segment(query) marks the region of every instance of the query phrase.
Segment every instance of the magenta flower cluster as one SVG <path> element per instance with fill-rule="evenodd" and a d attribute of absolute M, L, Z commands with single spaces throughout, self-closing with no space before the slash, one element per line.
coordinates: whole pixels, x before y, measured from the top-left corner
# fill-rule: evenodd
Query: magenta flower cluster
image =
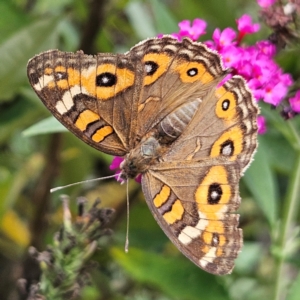
<path fill-rule="evenodd" d="M 257 0 L 258 5 L 262 7 L 262 8 L 266 8 L 272 5 L 277 1 L 275 0 Z"/>
<path fill-rule="evenodd" d="M 289 87 L 293 82 L 290 75 L 283 73 L 282 69 L 275 63 L 274 58 L 276 49 L 274 45 L 268 41 L 260 41 L 252 46 L 243 45 L 241 43 L 245 35 L 255 33 L 260 29 L 259 24 L 253 24 L 250 16 L 244 15 L 237 20 L 238 34 L 233 28 L 227 28 L 222 31 L 218 28 L 214 31 L 212 38 L 214 40 L 203 42 L 210 48 L 219 52 L 222 58 L 224 66 L 232 69 L 232 75 L 237 74 L 241 75 L 247 80 L 248 84 L 257 100 L 262 100 L 276 106 L 283 100 L 287 93 Z M 178 34 L 172 34 L 180 39 L 185 36 L 195 40 L 205 33 L 205 28 L 201 21 L 201 28 L 196 28 L 200 20 L 196 18 L 188 31 L 185 20 L 179 24 L 180 30 Z"/>
<path fill-rule="evenodd" d="M 300 113 L 300 90 L 298 90 L 295 94 L 293 98 L 292 96 L 289 100 L 291 107 L 292 110 L 297 113 Z"/>
<path fill-rule="evenodd" d="M 274 60 L 276 49 L 272 43 L 266 40 L 259 41 L 254 45 L 249 46 L 241 43 L 246 35 L 256 33 L 260 28 L 259 24 L 253 23 L 250 15 L 244 15 L 237 20 L 237 31 L 230 27 L 221 31 L 218 27 L 212 34 L 212 40 L 204 42 L 209 48 L 217 51 L 221 55 L 224 66 L 232 69 L 231 75 L 239 74 L 244 77 L 252 91 L 254 96 L 257 101 L 263 101 L 277 107 L 286 97 L 289 89 L 293 82 L 291 75 L 283 72 L 283 71 Z M 183 21 L 179 23 L 180 32 L 171 35 L 180 40 L 184 37 L 188 37 L 195 41 L 202 35 L 206 34 L 206 24 L 203 20 L 195 19 L 192 24 L 188 21 Z M 291 107 L 296 113 L 300 113 L 300 90 L 294 97 L 289 99 Z M 264 118 L 262 116 L 258 119 L 259 133 L 264 133 L 266 130 Z M 275 1 L 266 0 L 260 1 L 264 6 L 270 5 Z"/>

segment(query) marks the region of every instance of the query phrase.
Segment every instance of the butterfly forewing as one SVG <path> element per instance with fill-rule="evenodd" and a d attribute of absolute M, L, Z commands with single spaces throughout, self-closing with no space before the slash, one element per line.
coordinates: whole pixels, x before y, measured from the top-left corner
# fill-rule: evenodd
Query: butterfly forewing
<path fill-rule="evenodd" d="M 134 47 L 131 51 L 137 53 L 145 66 L 145 74 L 143 82 L 143 89 L 139 102 L 137 119 L 138 118 L 137 134 L 142 136 L 153 128 L 164 118 L 182 105 L 190 101 L 197 99 L 202 99 L 207 95 L 208 91 L 215 87 L 220 80 L 226 75 L 221 63 L 219 56 L 215 53 L 207 49 L 205 45 L 198 43 L 193 43 L 185 38 L 181 43 L 171 37 L 162 39 L 151 39 L 141 43 Z"/>
<path fill-rule="evenodd" d="M 106 153 L 117 155 L 125 155 L 128 150 L 132 96 L 130 89 L 134 90 L 135 70 L 130 64 L 125 62 L 116 55 L 110 55 L 106 56 L 98 55 L 97 57 L 85 55 L 81 52 L 73 53 L 63 52 L 56 50 L 52 50 L 43 53 L 30 60 L 28 64 L 28 76 L 31 84 L 38 95 L 47 107 L 57 119 L 71 131 L 81 139 L 95 148 Z M 115 105 L 116 101 L 123 104 L 122 109 Z M 128 94 L 124 97 L 123 89 L 126 89 Z M 116 84 L 116 72 L 119 77 Z"/>

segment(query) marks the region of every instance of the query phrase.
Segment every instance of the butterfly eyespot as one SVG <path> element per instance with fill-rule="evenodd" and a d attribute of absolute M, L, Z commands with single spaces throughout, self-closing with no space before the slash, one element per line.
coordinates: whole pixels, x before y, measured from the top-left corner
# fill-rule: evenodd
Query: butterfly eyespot
<path fill-rule="evenodd" d="M 223 111 L 227 111 L 228 110 L 230 105 L 230 101 L 227 99 L 225 99 L 222 103 L 222 107 Z"/>
<path fill-rule="evenodd" d="M 216 183 L 214 183 L 210 185 L 208 191 L 208 203 L 211 204 L 217 204 L 220 200 L 222 196 L 223 192 L 221 187 L 220 184 Z"/>
<path fill-rule="evenodd" d="M 145 71 L 147 75 L 152 75 L 157 71 L 158 67 L 159 67 L 157 63 L 153 61 L 146 61 L 145 64 Z"/>
<path fill-rule="evenodd" d="M 117 79 L 116 75 L 109 72 L 105 72 L 96 76 L 96 85 L 99 87 L 109 87 L 113 86 L 117 83 Z"/>
<path fill-rule="evenodd" d="M 214 248 L 215 247 L 219 244 L 220 238 L 219 240 L 219 235 L 217 233 L 213 233 L 212 236 L 211 244 Z"/>
<path fill-rule="evenodd" d="M 234 144 L 232 140 L 227 140 L 221 144 L 220 147 L 220 154 L 226 156 L 232 156 L 234 152 Z"/>
<path fill-rule="evenodd" d="M 187 73 L 188 76 L 193 77 L 197 75 L 198 73 L 198 69 L 196 68 L 192 68 L 188 70 Z"/>
<path fill-rule="evenodd" d="M 68 74 L 65 72 L 55 72 L 54 74 L 55 78 L 57 81 L 66 79 L 68 78 Z"/>

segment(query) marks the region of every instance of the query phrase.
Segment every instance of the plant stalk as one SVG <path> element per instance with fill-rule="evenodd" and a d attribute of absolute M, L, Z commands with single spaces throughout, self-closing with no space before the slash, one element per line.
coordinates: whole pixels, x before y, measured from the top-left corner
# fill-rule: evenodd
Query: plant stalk
<path fill-rule="evenodd" d="M 285 299 L 286 294 L 286 290 L 283 282 L 286 281 L 284 269 L 286 256 L 287 256 L 286 246 L 290 231 L 296 219 L 299 208 L 300 200 L 299 202 L 300 186 L 300 139 L 292 123 L 288 122 L 292 132 L 294 136 L 293 138 L 297 145 L 293 145 L 296 151 L 297 155 L 295 162 L 295 167 L 291 176 L 290 181 L 285 199 L 280 234 L 278 240 L 278 247 L 280 255 L 277 262 L 277 268 L 274 300 L 281 300 Z"/>

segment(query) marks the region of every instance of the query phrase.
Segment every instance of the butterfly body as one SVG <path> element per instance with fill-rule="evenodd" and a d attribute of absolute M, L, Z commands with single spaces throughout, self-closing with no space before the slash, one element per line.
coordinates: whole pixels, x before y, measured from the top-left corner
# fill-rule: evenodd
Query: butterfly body
<path fill-rule="evenodd" d="M 132 150 L 126 155 L 124 161 L 120 164 L 121 172 L 120 177 L 125 180 L 129 178 L 135 178 L 138 174 L 142 174 L 146 172 L 150 167 L 156 163 L 158 163 L 159 159 L 163 154 L 165 149 L 161 146 L 156 138 L 150 135 L 145 138 Z"/>
<path fill-rule="evenodd" d="M 229 72 L 223 68 L 219 55 L 202 44 L 185 39 L 181 43 L 168 35 L 160 39 L 149 39 L 138 44 L 125 54 L 99 54 L 95 56 L 88 56 L 81 52 L 71 53 L 50 50 L 31 59 L 28 64 L 28 75 L 30 82 L 37 94 L 54 116 L 83 141 L 103 152 L 124 157 L 121 167 L 121 178 L 128 179 L 142 173 L 142 188 L 148 205 L 158 223 L 170 239 L 179 249 L 185 255 L 197 265 L 207 271 L 216 274 L 226 274 L 231 272 L 236 257 L 242 246 L 242 231 L 238 227 L 238 215 L 232 213 L 237 210 L 240 200 L 238 189 L 239 179 L 251 161 L 257 145 L 256 137 L 257 131 L 256 117 L 258 110 L 250 91 L 241 77 L 234 76 L 222 85 L 219 84 Z"/>
<path fill-rule="evenodd" d="M 173 142 L 178 138 L 188 125 L 198 108 L 201 102 L 201 99 L 195 99 L 184 104 L 168 115 L 153 129 L 141 140 L 139 144 L 125 156 L 125 160 L 121 165 L 121 173 L 120 177 L 124 179 L 131 178 L 135 178 L 138 174 L 146 172 L 153 165 L 162 161 L 165 153 L 169 150 Z"/>

